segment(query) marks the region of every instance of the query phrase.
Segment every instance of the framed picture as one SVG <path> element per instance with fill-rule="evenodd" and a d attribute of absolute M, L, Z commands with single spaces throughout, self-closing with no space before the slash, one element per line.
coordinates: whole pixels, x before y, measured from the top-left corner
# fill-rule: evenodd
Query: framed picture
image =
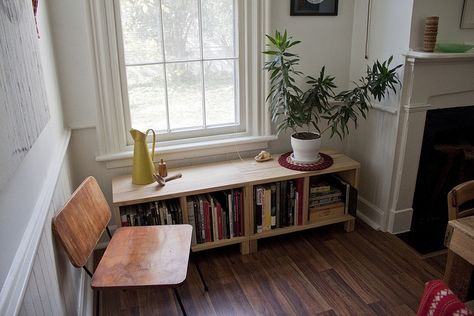
<path fill-rule="evenodd" d="M 290 15 L 293 16 L 336 16 L 338 9 L 338 0 L 291 0 L 291 4 Z"/>
<path fill-rule="evenodd" d="M 464 0 L 464 4 L 462 16 L 461 21 L 461 28 L 466 29 L 470 28 L 474 28 L 474 0 Z"/>

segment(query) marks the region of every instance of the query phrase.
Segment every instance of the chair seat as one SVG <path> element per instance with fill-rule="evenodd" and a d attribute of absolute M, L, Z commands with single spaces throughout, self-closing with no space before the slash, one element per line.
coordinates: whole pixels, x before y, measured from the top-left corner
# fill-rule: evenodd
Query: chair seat
<path fill-rule="evenodd" d="M 130 227 L 123 227 L 116 230 L 92 278 L 92 288 L 96 289 L 117 288 L 132 288 L 152 286 L 177 286 L 184 282 L 186 277 L 191 243 L 192 226 L 186 224 L 184 225 Z"/>

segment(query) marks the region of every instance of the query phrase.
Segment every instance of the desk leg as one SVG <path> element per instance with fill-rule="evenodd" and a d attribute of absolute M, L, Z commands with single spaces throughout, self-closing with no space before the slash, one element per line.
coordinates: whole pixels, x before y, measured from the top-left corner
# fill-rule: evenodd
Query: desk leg
<path fill-rule="evenodd" d="M 447 261 L 445 274 L 444 279 L 448 286 L 458 297 L 463 302 L 467 300 L 473 270 L 473 266 L 462 258 L 452 251 L 448 249 Z"/>
<path fill-rule="evenodd" d="M 178 291 L 177 288 L 174 287 L 173 290 L 180 307 L 183 314 L 185 316 L 187 315 L 183 304 L 182 302 Z"/>

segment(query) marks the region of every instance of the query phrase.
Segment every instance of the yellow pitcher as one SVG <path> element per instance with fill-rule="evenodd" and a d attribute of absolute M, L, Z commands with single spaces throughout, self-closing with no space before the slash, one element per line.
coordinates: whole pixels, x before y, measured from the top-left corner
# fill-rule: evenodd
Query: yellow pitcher
<path fill-rule="evenodd" d="M 155 172 L 155 167 L 153 162 L 153 158 L 155 153 L 155 147 L 156 137 L 155 133 L 153 129 L 148 129 L 145 134 L 133 128 L 129 131 L 131 135 L 134 140 L 134 153 L 133 157 L 132 178 L 132 184 L 139 184 L 143 185 L 152 183 L 155 181 L 153 175 Z M 150 131 L 153 133 L 153 143 L 151 156 L 146 143 L 147 136 Z"/>

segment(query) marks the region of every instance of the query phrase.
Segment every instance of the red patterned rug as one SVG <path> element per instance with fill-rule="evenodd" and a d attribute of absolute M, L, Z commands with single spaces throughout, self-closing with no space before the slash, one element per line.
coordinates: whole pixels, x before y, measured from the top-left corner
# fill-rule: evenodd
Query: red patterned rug
<path fill-rule="evenodd" d="M 325 169 L 329 167 L 333 164 L 333 159 L 328 155 L 323 153 L 319 153 L 320 157 L 319 161 L 309 164 L 298 163 L 293 160 L 291 151 L 280 156 L 278 160 L 279 164 L 284 167 L 290 169 L 300 171 L 312 171 Z"/>

